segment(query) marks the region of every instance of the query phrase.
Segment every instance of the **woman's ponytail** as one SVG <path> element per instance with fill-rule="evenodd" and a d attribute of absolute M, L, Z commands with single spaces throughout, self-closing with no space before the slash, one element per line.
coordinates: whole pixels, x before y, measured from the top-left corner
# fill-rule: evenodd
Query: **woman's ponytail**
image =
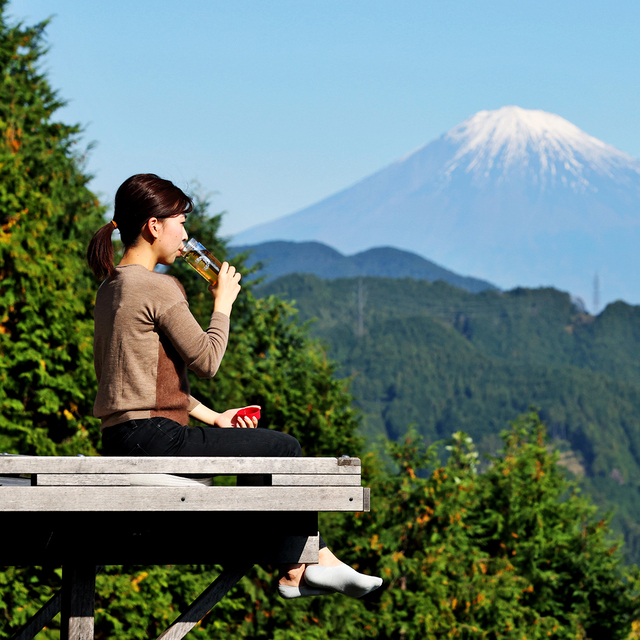
<path fill-rule="evenodd" d="M 114 249 L 111 237 L 114 230 L 116 228 L 114 223 L 110 222 L 98 230 L 94 235 L 90 242 L 87 252 L 87 259 L 91 269 L 98 279 L 102 279 L 109 276 L 113 275 L 115 270 L 114 263 Z"/>

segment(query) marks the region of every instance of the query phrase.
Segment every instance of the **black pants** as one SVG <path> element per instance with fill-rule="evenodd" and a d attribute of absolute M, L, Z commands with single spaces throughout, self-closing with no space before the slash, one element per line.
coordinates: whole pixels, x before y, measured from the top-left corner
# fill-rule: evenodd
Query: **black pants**
<path fill-rule="evenodd" d="M 301 446 L 295 438 L 287 434 L 267 429 L 224 428 L 206 427 L 187 427 L 167 418 L 157 417 L 146 419 L 129 421 L 104 429 L 102 433 L 103 456 L 183 456 L 206 457 L 301 457 Z M 327 546 L 321 535 L 319 545 L 320 550 Z"/>
<path fill-rule="evenodd" d="M 266 429 L 223 428 L 207 427 L 187 427 L 167 418 L 156 417 L 148 419 L 133 420 L 105 428 L 102 434 L 103 456 L 157 456 L 244 457 L 298 457 L 302 455 L 301 448 L 297 440 L 288 434 Z"/>

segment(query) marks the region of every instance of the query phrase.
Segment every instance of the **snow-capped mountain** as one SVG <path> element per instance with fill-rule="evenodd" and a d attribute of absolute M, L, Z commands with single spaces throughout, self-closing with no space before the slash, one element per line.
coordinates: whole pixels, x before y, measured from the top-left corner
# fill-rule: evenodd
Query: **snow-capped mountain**
<path fill-rule="evenodd" d="M 492 111 L 482 111 L 449 131 L 444 137 L 459 147 L 453 158 L 446 163 L 445 175 L 449 176 L 457 170 L 461 170 L 472 175 L 477 184 L 486 183 L 492 176 L 501 179 L 502 175 L 513 173 L 524 177 L 528 175 L 532 182 L 540 185 L 542 191 L 557 185 L 568 187 L 574 191 L 597 190 L 590 177 L 609 178 L 617 183 L 631 185 L 626 169 L 631 165 L 638 189 L 639 163 L 630 156 L 583 132 L 577 127 L 559 116 L 541 111 L 526 110 L 514 106 Z"/>
<path fill-rule="evenodd" d="M 353 186 L 303 210 L 242 232 L 234 238 L 234 244 L 253 244 L 270 240 L 318 240 L 349 255 L 374 246 L 393 246 L 415 252 L 454 271 L 489 280 L 502 287 L 550 285 L 569 291 L 591 303 L 593 276 L 598 273 L 603 303 L 621 298 L 637 305 L 640 301 L 640 161 L 591 136 L 558 115 L 511 106 L 478 113 L 435 140 Z"/>

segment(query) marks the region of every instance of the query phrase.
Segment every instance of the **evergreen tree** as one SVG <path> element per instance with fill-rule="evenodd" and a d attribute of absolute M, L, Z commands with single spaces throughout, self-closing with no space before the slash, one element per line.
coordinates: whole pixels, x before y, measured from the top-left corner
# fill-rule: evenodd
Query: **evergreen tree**
<path fill-rule="evenodd" d="M 0 307 L 0 450 L 24 454 L 95 454 L 99 448 L 99 425 L 91 416 L 96 384 L 92 361 L 93 305 L 97 285 L 87 268 L 84 255 L 92 233 L 103 224 L 103 209 L 87 187 L 90 176 L 85 174 L 78 150 L 81 129 L 55 121 L 53 114 L 63 104 L 38 68 L 43 54 L 44 23 L 33 27 L 7 25 L 4 12 L 6 4 L 0 1 L 0 129 Z M 308 454 L 358 453 L 357 419 L 344 383 L 333 379 L 333 368 L 319 348 L 294 321 L 292 307 L 274 299 L 257 301 L 246 286 L 234 309 L 232 337 L 224 365 L 213 384 L 194 379 L 194 394 L 218 410 L 250 403 L 262 404 L 266 426 L 281 428 L 299 438 Z M 137 637 L 174 617 L 174 612 L 210 583 L 217 570 L 211 566 L 193 567 L 109 567 L 99 579 L 97 595 L 98 609 L 105 598 L 105 616 L 98 621 L 107 636 Z M 60 585 L 60 569 L 6 567 L 0 573 L 0 637 L 9 637 Z M 181 262 L 173 270 L 185 285 L 194 313 L 206 323 L 213 304 L 205 283 Z M 221 216 L 206 216 L 208 202 L 200 200 L 198 209 L 191 217 L 192 232 L 221 257 L 226 251 L 217 237 Z M 139 592 L 154 603 L 151 608 L 136 601 Z M 42 637 L 57 637 L 56 630 L 45 630 Z M 243 585 L 249 594 L 255 589 L 246 580 Z M 217 612 L 225 617 L 226 604 Z"/>
<path fill-rule="evenodd" d="M 63 104 L 39 69 L 43 52 L 43 32 L 46 22 L 30 27 L 8 25 L 5 17 L 6 3 L 2 0 L 0 22 L 0 354 L 0 451 L 44 454 L 85 451 L 90 448 L 86 427 L 95 424 L 90 417 L 95 385 L 92 363 L 92 299 L 94 287 L 84 260 L 85 248 L 93 230 L 102 224 L 102 208 L 87 186 L 90 177 L 84 172 L 78 148 L 80 129 L 55 120 L 54 114 Z"/>
<path fill-rule="evenodd" d="M 368 606 L 368 620 L 377 637 L 415 639 L 457 638 L 560 639 L 625 639 L 640 616 L 637 569 L 625 569 L 617 542 L 612 542 L 609 521 L 594 517 L 596 510 L 564 476 L 537 413 L 521 416 L 503 436 L 504 447 L 484 473 L 478 473 L 478 455 L 466 434 L 456 433 L 448 446 L 451 454 L 445 465 L 438 462 L 435 445 L 426 449 L 415 432 L 400 443 L 389 443 L 388 450 L 399 471 L 390 475 L 377 467 L 374 455 L 367 458 L 374 466 L 370 472 L 374 508 L 371 513 L 355 517 L 355 523 L 341 528 L 350 537 L 339 542 L 353 549 L 352 558 L 360 557 L 388 580 L 388 589 L 380 594 L 377 607 Z M 424 479 L 424 469 L 431 473 Z"/>

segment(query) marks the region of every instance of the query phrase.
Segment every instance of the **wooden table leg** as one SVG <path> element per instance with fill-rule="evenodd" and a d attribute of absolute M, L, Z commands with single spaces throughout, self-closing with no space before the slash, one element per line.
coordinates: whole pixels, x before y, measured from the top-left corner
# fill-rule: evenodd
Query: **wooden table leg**
<path fill-rule="evenodd" d="M 94 635 L 95 577 L 96 573 L 96 565 L 82 564 L 63 564 L 61 615 L 61 625 L 60 640 L 94 640 Z"/>

